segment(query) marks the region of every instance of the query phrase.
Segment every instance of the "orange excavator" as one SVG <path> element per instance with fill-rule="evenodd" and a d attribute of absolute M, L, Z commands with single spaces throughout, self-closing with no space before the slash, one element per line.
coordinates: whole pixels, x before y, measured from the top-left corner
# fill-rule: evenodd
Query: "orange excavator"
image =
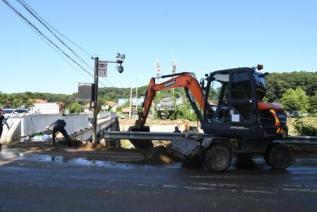
<path fill-rule="evenodd" d="M 157 91 L 167 90 L 174 88 L 184 88 L 190 103 L 197 116 L 204 134 L 229 138 L 248 139 L 275 139 L 286 138 L 288 130 L 286 123 L 287 118 L 283 108 L 279 104 L 263 102 L 263 99 L 266 93 L 266 84 L 265 79 L 266 73 L 259 72 L 263 67 L 261 64 L 256 67 L 248 67 L 220 70 L 206 74 L 204 79 L 199 82 L 193 73 L 186 72 L 163 76 L 160 78 L 171 78 L 166 81 L 158 84 L 155 83 L 155 78 L 151 79 L 146 91 L 145 98 L 142 109 L 134 126 L 130 127 L 129 131 L 140 132 L 150 132 L 149 127 L 145 125 L 153 100 Z M 138 148 L 149 148 L 154 145 L 147 140 L 132 140 L 130 141 Z"/>

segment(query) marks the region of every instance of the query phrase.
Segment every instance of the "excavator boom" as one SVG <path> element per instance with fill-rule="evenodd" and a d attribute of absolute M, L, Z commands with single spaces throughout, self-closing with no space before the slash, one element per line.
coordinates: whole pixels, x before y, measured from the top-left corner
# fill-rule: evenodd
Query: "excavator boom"
<path fill-rule="evenodd" d="M 193 74 L 186 72 L 182 72 L 184 73 L 180 73 L 171 75 L 167 75 L 160 77 L 163 78 L 172 77 L 172 78 L 164 82 L 162 82 L 158 84 L 155 83 L 155 78 L 152 78 L 147 88 L 145 99 L 143 105 L 143 110 L 139 115 L 138 119 L 136 122 L 135 126 L 142 127 L 143 127 L 145 123 L 149 113 L 151 105 L 157 91 L 159 91 L 176 88 L 184 88 L 186 92 L 190 91 L 195 101 L 202 110 L 205 107 L 203 90 L 202 89 L 199 83 Z"/>

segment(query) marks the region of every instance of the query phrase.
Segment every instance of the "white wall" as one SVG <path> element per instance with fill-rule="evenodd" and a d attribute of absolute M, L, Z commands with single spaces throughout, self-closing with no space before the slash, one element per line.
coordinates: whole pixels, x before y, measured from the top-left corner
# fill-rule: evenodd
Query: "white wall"
<path fill-rule="evenodd" d="M 64 119 L 66 123 L 67 123 L 65 128 L 69 134 L 71 134 L 82 129 L 89 127 L 89 123 L 88 116 L 87 114 L 72 114 L 64 116 L 60 114 L 28 114 L 28 115 L 22 118 L 21 121 L 21 137 L 32 135 L 32 134 L 40 132 L 45 131 L 47 126 L 48 126 L 52 123 L 58 119 Z"/>
<path fill-rule="evenodd" d="M 88 114 L 70 114 L 63 116 L 60 114 L 26 114 L 8 119 L 8 123 L 10 127 L 10 130 L 8 130 L 5 125 L 0 141 L 3 142 L 11 142 L 18 139 L 22 137 L 30 136 L 36 133 L 42 132 L 46 130 L 46 127 L 58 119 L 64 119 L 66 123 L 66 127 L 65 128 L 68 133 L 71 134 L 90 127 L 89 116 Z M 101 113 L 98 117 L 98 123 L 102 122 L 106 122 L 111 121 L 112 117 L 110 113 Z"/>

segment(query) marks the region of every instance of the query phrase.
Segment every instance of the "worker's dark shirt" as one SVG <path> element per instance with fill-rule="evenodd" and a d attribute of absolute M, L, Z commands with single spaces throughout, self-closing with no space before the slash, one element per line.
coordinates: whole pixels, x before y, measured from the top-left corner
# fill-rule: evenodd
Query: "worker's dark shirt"
<path fill-rule="evenodd" d="M 2 115 L 0 115 L 0 126 L 2 129 L 4 122 L 5 121 L 6 121 L 5 117 Z"/>
<path fill-rule="evenodd" d="M 49 129 L 56 131 L 63 129 L 64 129 L 65 125 L 66 127 L 66 122 L 62 119 L 58 119 L 49 126 Z"/>

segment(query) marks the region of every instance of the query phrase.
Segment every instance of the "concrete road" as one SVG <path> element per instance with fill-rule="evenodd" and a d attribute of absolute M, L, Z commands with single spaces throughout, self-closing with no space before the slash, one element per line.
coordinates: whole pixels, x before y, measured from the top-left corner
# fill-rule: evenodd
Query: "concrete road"
<path fill-rule="evenodd" d="M 199 168 L 183 167 L 181 163 L 176 163 L 172 165 L 143 165 L 121 164 L 99 160 L 87 160 L 83 158 L 71 158 L 66 159 L 60 156 L 54 156 L 39 154 L 33 154 L 26 157 L 14 157 L 4 160 L 0 160 L 0 211 L 267 211 L 317 211 L 317 159 L 301 159 L 287 171 L 274 171 L 264 164 L 263 160 L 257 159 L 246 168 L 239 168 L 236 163 L 229 171 L 219 174 L 207 174 Z"/>

